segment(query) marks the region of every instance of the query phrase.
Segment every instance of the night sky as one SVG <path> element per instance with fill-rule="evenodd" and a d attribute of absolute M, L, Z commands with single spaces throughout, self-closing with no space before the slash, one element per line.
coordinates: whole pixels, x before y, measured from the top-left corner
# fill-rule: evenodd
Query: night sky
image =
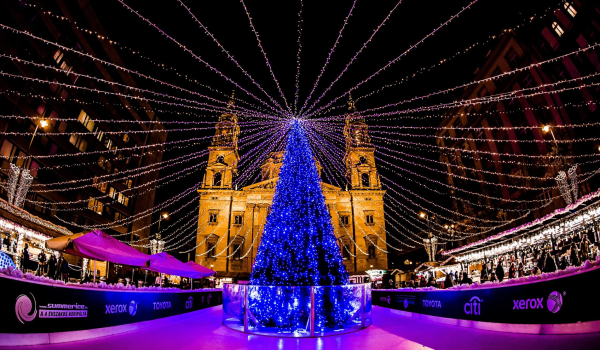
<path fill-rule="evenodd" d="M 499 1 L 479 0 L 466 11 L 388 69 L 353 92 L 359 111 L 456 86 L 473 80 L 476 69 L 485 61 L 486 55 L 494 46 L 494 40 L 476 47 L 439 67 L 410 79 L 402 84 L 365 99 L 360 97 L 414 73 L 423 67 L 429 67 L 499 33 L 503 30 L 529 21 L 529 17 L 559 5 L 559 1 Z M 323 100 L 321 105 L 342 94 L 412 46 L 471 2 L 467 1 L 428 1 L 406 0 L 401 2 L 386 23 Z M 205 66 L 124 7 L 118 0 L 95 0 L 92 4 L 109 37 L 149 57 L 220 91 L 230 93 L 235 87 Z M 207 1 L 186 1 L 186 5 L 260 85 L 273 97 L 281 99 L 250 26 L 242 3 L 237 0 Z M 246 5 L 275 74 L 289 103 L 293 103 L 295 87 L 299 2 L 279 1 L 247 1 Z M 126 3 L 221 72 L 260 97 L 264 97 L 204 32 L 178 1 L 127 1 Z M 300 103 L 304 101 L 313 85 L 354 1 L 303 1 L 301 42 Z M 358 0 L 337 48 L 315 94 L 319 96 L 338 75 L 398 2 L 389 0 L 371 1 Z M 119 51 L 128 67 L 225 101 L 226 97 L 212 93 L 153 65 L 135 55 Z M 159 189 L 155 203 L 160 203 L 200 181 L 203 171 L 199 171 L 192 176 Z M 199 113 L 193 116 L 159 115 L 160 120 L 217 121 L 219 113 Z M 438 125 L 440 119 L 426 120 L 377 120 L 379 124 Z M 169 141 L 214 134 L 213 130 L 204 131 L 172 132 L 168 137 Z M 164 160 L 205 149 L 208 143 L 166 153 Z M 424 105 L 452 101 L 461 92 L 419 102 Z M 138 86 L 150 89 L 167 90 L 136 78 Z M 253 100 L 238 90 L 235 96 L 248 101 Z M 393 173 L 380 169 L 385 178 L 397 178 Z M 432 173 L 426 175 L 445 182 L 443 175 Z M 444 200 L 436 198 L 439 204 L 450 206 Z M 434 138 L 419 140 L 433 144 Z M 336 105 L 341 105 L 348 99 L 344 98 Z M 422 195 L 430 197 L 430 193 L 423 191 Z M 191 206 L 180 213 L 191 210 Z"/>

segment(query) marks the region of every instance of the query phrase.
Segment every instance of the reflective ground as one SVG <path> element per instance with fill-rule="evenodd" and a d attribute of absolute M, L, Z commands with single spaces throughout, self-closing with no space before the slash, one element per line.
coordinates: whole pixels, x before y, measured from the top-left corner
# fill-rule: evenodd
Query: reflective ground
<path fill-rule="evenodd" d="M 101 349 L 118 350 L 122 349 L 141 350 L 159 349 L 164 350 L 193 349 L 227 350 L 240 349 L 342 349 L 346 350 L 361 349 L 483 349 L 487 350 L 502 349 L 518 350 L 555 349 L 559 350 L 576 349 L 600 349 L 600 333 L 583 335 L 527 335 L 492 332 L 447 325 L 408 318 L 391 313 L 376 306 L 373 307 L 373 326 L 358 332 L 339 336 L 311 339 L 298 339 L 251 336 L 228 329 L 221 325 L 221 306 L 196 312 L 192 317 L 137 331 L 90 340 L 68 343 L 14 348 L 18 349 L 42 349 L 46 350 L 63 349 L 78 349 L 92 350 Z"/>

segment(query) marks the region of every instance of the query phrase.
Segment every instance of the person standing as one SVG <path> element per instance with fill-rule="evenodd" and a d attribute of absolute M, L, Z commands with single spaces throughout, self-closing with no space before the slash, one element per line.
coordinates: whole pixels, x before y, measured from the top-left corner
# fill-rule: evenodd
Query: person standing
<path fill-rule="evenodd" d="M 53 279 L 55 279 L 56 271 L 56 266 L 57 262 L 56 257 L 54 253 L 51 253 L 47 265 L 48 263 L 48 271 L 47 276 Z"/>
<path fill-rule="evenodd" d="M 481 283 L 488 280 L 489 276 L 488 275 L 488 269 L 487 264 L 485 261 L 482 265 L 481 274 Z"/>
<path fill-rule="evenodd" d="M 67 282 L 68 280 L 68 270 L 69 268 L 68 263 L 65 258 L 63 254 L 61 252 L 58 262 L 57 267 L 57 271 L 58 275 L 62 281 Z"/>
<path fill-rule="evenodd" d="M 454 286 L 454 284 L 452 278 L 450 274 L 447 274 L 445 278 L 444 285 L 444 289 L 447 289 Z"/>
<path fill-rule="evenodd" d="M 543 272 L 548 273 L 555 272 L 557 269 L 556 262 L 552 254 L 547 254 L 546 260 L 544 265 L 544 269 Z"/>
<path fill-rule="evenodd" d="M 47 261 L 46 254 L 42 251 L 41 250 L 37 257 L 38 261 L 38 267 L 36 271 L 36 276 L 41 276 L 45 275 L 46 270 L 45 272 Z"/>
<path fill-rule="evenodd" d="M 463 284 L 472 284 L 473 282 L 471 278 L 470 279 L 467 272 L 463 272 L 463 277 L 460 283 Z"/>
<path fill-rule="evenodd" d="M 10 245 L 10 241 L 9 236 L 11 235 L 7 233 L 4 238 L 3 241 L 3 243 L 6 247 L 6 251 L 9 251 Z"/>
<path fill-rule="evenodd" d="M 29 267 L 30 260 L 28 248 L 28 244 L 26 242 L 25 244 L 22 252 L 22 256 L 21 267 L 23 273 L 24 271 L 24 274 Z"/>
<path fill-rule="evenodd" d="M 571 266 L 580 266 L 581 262 L 580 264 L 579 255 L 577 249 L 577 245 L 573 243 L 571 244 L 570 261 Z"/>
<path fill-rule="evenodd" d="M 525 272 L 523 262 L 519 262 L 518 269 L 518 277 L 523 277 L 525 276 Z"/>
<path fill-rule="evenodd" d="M 498 262 L 498 264 L 496 268 L 496 277 L 497 277 L 499 282 L 502 282 L 505 276 L 504 276 L 505 274 L 501 259 L 499 259 Z"/>
<path fill-rule="evenodd" d="M 509 269 L 508 278 L 510 279 L 514 279 L 516 276 L 516 268 L 514 264 L 514 262 L 512 262 Z"/>

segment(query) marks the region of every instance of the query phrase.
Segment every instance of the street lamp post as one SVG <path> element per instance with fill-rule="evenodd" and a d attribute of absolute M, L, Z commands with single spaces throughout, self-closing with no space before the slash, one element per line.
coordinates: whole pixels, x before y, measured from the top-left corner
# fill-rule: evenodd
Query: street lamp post
<path fill-rule="evenodd" d="M 30 143 L 28 147 L 28 152 L 30 148 L 37 133 L 38 129 L 40 125 L 44 128 L 48 125 L 48 122 L 46 120 L 42 119 L 41 119 L 38 125 L 36 122 L 36 127 L 34 132 L 30 141 Z"/>

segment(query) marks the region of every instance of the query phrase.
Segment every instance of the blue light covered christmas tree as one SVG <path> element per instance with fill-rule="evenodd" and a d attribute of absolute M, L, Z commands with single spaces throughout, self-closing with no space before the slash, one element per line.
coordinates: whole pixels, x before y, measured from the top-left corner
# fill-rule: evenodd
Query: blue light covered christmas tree
<path fill-rule="evenodd" d="M 304 130 L 300 121 L 294 119 L 289 131 L 283 163 L 278 180 L 271 210 L 267 220 L 250 278 L 251 285 L 276 286 L 313 286 L 344 285 L 348 283 L 348 277 L 325 202 L 320 183 L 320 179 L 313 155 Z"/>

